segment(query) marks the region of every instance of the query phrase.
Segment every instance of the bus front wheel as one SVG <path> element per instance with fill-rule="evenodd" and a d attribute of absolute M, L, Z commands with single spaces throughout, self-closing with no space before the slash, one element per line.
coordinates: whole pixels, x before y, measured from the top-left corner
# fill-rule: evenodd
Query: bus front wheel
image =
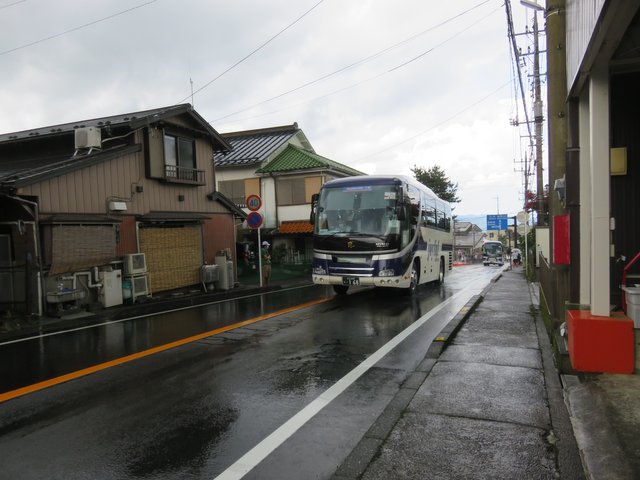
<path fill-rule="evenodd" d="M 411 271 L 410 282 L 407 292 L 411 295 L 417 294 L 419 285 L 419 270 L 418 265 L 415 260 L 412 265 Z"/>
<path fill-rule="evenodd" d="M 443 283 L 444 285 L 445 275 L 445 266 L 444 261 L 445 260 L 441 259 L 440 263 L 438 280 L 438 284 L 442 285 Z"/>
<path fill-rule="evenodd" d="M 347 293 L 348 289 L 348 286 L 342 285 L 333 285 L 333 289 L 335 293 L 339 295 L 343 295 Z"/>

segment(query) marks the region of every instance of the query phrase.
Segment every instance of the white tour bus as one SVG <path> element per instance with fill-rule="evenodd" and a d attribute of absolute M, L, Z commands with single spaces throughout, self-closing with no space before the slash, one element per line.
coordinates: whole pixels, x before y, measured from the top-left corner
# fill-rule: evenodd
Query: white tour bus
<path fill-rule="evenodd" d="M 359 176 L 333 180 L 323 185 L 319 194 L 312 198 L 311 222 L 314 226 L 314 251 L 312 277 L 314 283 L 332 286 L 337 293 L 345 293 L 350 285 L 357 285 L 403 288 L 415 293 L 419 284 L 433 281 L 444 282 L 445 272 L 451 271 L 453 256 L 453 234 L 450 205 L 436 196 L 429 188 L 409 177 L 403 176 Z"/>

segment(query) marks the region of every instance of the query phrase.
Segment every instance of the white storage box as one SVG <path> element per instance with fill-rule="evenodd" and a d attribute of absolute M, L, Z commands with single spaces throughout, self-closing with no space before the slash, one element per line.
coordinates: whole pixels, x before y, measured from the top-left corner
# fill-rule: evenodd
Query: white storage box
<path fill-rule="evenodd" d="M 634 321 L 634 328 L 640 328 L 640 287 L 636 287 L 622 286 L 625 293 L 627 308 L 627 316 Z"/>

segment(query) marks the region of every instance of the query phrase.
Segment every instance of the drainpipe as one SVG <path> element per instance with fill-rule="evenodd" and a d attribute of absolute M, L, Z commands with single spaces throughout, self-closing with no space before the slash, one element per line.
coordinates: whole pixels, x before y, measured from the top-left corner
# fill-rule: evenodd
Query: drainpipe
<path fill-rule="evenodd" d="M 274 173 L 270 173 L 269 175 L 272 179 L 274 183 L 275 204 L 275 216 L 274 214 L 275 220 L 275 226 L 277 230 L 279 226 L 278 213 L 278 194 L 277 183 L 276 179 L 273 174 Z"/>
<path fill-rule="evenodd" d="M 35 221 L 34 234 L 35 260 L 37 264 L 38 272 L 38 279 L 37 283 L 38 293 L 38 315 L 42 317 L 44 309 L 43 306 L 44 299 L 42 286 L 42 282 L 44 277 L 42 268 L 42 264 L 40 256 L 39 239 L 39 212 L 38 203 L 30 201 L 17 196 L 5 195 L 8 198 L 24 205 L 32 206 L 33 210 L 31 213 Z"/>

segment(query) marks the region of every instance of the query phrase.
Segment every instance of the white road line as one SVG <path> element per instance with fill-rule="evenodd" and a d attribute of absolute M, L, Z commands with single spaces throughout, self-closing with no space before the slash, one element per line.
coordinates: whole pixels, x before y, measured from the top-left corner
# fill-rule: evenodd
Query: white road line
<path fill-rule="evenodd" d="M 158 315 L 168 313 L 172 313 L 195 308 L 208 306 L 234 300 L 239 300 L 263 295 L 267 294 L 278 293 L 287 291 L 315 286 L 314 284 L 307 284 L 305 285 L 285 288 L 268 292 L 257 293 L 238 297 L 223 299 L 206 303 L 184 307 L 131 317 L 74 328 L 52 332 L 44 334 L 16 339 L 3 342 L 0 342 L 0 346 L 40 339 L 47 337 L 84 330 L 106 326 Z"/>
<path fill-rule="evenodd" d="M 416 330 L 426 323 L 430 318 L 450 304 L 454 299 L 473 288 L 478 287 L 469 286 L 456 293 L 423 316 L 397 335 L 356 367 L 290 419 L 248 452 L 218 476 L 214 480 L 236 480 L 240 479 L 249 472 L 311 419 L 379 361 Z"/>

